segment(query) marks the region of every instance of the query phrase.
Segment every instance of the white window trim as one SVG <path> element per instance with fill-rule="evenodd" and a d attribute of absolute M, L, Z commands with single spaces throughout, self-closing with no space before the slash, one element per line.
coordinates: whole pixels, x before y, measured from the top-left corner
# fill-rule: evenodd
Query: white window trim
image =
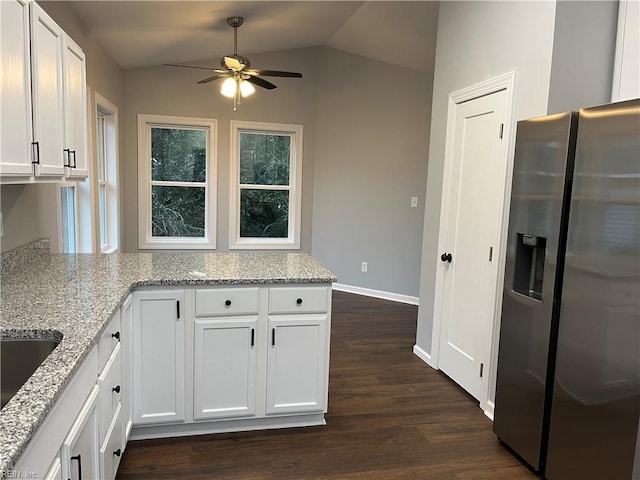
<path fill-rule="evenodd" d="M 138 249 L 216 249 L 216 185 L 217 159 L 216 155 L 217 133 L 217 120 L 213 119 L 159 115 L 138 114 Z M 194 127 L 206 130 L 207 138 L 207 147 L 205 189 L 205 236 L 201 238 L 177 237 L 152 237 L 151 226 L 151 127 L 167 127 L 185 128 Z"/>
<path fill-rule="evenodd" d="M 91 124 L 95 132 L 95 147 L 92 152 L 95 157 L 92 178 L 95 192 L 93 201 L 95 206 L 93 211 L 95 216 L 94 231 L 96 250 L 102 253 L 111 253 L 119 251 L 120 225 L 120 206 L 118 142 L 118 107 L 94 91 L 94 106 Z M 100 236 L 99 175 L 97 152 L 97 140 L 98 134 L 95 124 L 98 114 L 103 114 L 105 118 L 107 134 L 105 141 L 105 167 L 107 191 L 107 213 L 106 217 L 107 229 L 107 244 L 103 246 L 100 242 Z"/>
<path fill-rule="evenodd" d="M 231 172 L 229 230 L 229 249 L 300 249 L 301 211 L 302 164 L 303 146 L 303 125 L 242 121 L 231 120 L 230 166 Z M 289 188 L 290 194 L 289 209 L 288 238 L 240 238 L 240 185 L 239 181 L 240 163 L 240 133 L 247 131 L 274 134 L 286 134 L 291 136 L 291 150 L 290 183 Z M 282 190 L 282 187 L 274 187 L 274 189 Z"/>

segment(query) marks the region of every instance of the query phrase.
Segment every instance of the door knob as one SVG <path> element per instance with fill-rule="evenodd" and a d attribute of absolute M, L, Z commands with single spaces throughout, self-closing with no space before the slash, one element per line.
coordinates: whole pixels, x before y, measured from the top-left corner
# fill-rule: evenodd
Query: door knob
<path fill-rule="evenodd" d="M 442 262 L 447 262 L 451 263 L 452 261 L 452 254 L 450 253 L 446 253 L 446 252 L 442 254 L 440 258 Z"/>

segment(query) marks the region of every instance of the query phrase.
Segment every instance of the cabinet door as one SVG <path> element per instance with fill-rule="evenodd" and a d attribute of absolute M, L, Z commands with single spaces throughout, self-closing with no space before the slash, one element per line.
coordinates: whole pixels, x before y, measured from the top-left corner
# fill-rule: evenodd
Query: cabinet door
<path fill-rule="evenodd" d="M 97 413 L 98 386 L 94 386 L 89 395 L 63 443 L 61 451 L 62 455 L 62 469 L 63 477 L 72 480 L 77 480 L 93 478 L 98 478 L 99 473 L 98 448 Z"/>
<path fill-rule="evenodd" d="M 121 396 L 122 410 L 122 445 L 124 450 L 129 438 L 132 426 L 132 361 L 132 333 L 133 299 L 131 293 L 123 303 L 121 309 L 121 320 L 122 334 L 121 338 L 122 374 L 122 387 L 123 391 Z"/>
<path fill-rule="evenodd" d="M 311 315 L 293 316 L 269 317 L 269 341 L 267 365 L 267 414 L 301 413 L 306 412 L 320 412 L 325 411 L 328 363 L 327 340 L 327 331 L 328 319 L 326 315 Z"/>
<path fill-rule="evenodd" d="M 63 33 L 59 26 L 46 14 L 38 4 L 32 1 L 31 32 L 33 126 L 35 149 L 35 176 L 64 176 L 63 143 L 63 82 L 62 78 L 63 52 Z"/>
<path fill-rule="evenodd" d="M 26 0 L 0 1 L 0 50 L 1 54 L 0 93 L 0 139 L 0 176 L 29 176 L 33 174 L 32 157 L 31 88 L 30 46 L 29 31 L 29 6 Z"/>
<path fill-rule="evenodd" d="M 64 78 L 65 134 L 65 154 L 66 176 L 74 178 L 84 178 L 88 177 L 87 160 L 87 127 L 86 82 L 86 62 L 84 52 L 72 39 L 64 35 Z"/>
<path fill-rule="evenodd" d="M 61 461 L 59 456 L 56 456 L 50 467 L 44 477 L 44 480 L 62 480 L 62 466 Z"/>
<path fill-rule="evenodd" d="M 180 290 L 163 290 L 155 292 L 134 292 L 134 306 L 133 351 L 137 352 L 133 359 L 133 383 L 134 387 L 133 410 L 133 424 L 177 423 L 185 421 L 185 335 L 184 292 Z"/>
<path fill-rule="evenodd" d="M 255 416 L 256 379 L 256 342 L 257 316 L 252 317 L 205 319 L 195 321 L 194 376 L 194 418 L 199 419 Z"/>

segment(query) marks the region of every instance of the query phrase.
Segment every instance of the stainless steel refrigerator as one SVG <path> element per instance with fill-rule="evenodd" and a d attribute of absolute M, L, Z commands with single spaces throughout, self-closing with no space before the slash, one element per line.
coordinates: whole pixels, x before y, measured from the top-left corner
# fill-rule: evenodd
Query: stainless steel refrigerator
<path fill-rule="evenodd" d="M 640 328 L 640 99 L 518 122 L 517 130 L 500 337 L 494 421 L 494 431 L 500 440 L 534 469 L 552 480 L 571 479 L 640 479 Z"/>

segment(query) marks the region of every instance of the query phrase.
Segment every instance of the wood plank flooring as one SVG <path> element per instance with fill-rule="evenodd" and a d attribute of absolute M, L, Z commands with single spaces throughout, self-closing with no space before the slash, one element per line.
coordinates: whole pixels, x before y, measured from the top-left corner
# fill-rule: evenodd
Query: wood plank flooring
<path fill-rule="evenodd" d="M 333 298 L 329 407 L 325 426 L 129 442 L 116 479 L 124 480 L 178 478 L 183 479 L 312 479 L 316 480 L 459 479 L 521 480 L 538 478 L 497 441 L 491 430 L 491 423 L 483 414 L 477 402 L 447 377 L 424 364 L 411 352 L 415 339 L 417 307 L 334 291 Z"/>

